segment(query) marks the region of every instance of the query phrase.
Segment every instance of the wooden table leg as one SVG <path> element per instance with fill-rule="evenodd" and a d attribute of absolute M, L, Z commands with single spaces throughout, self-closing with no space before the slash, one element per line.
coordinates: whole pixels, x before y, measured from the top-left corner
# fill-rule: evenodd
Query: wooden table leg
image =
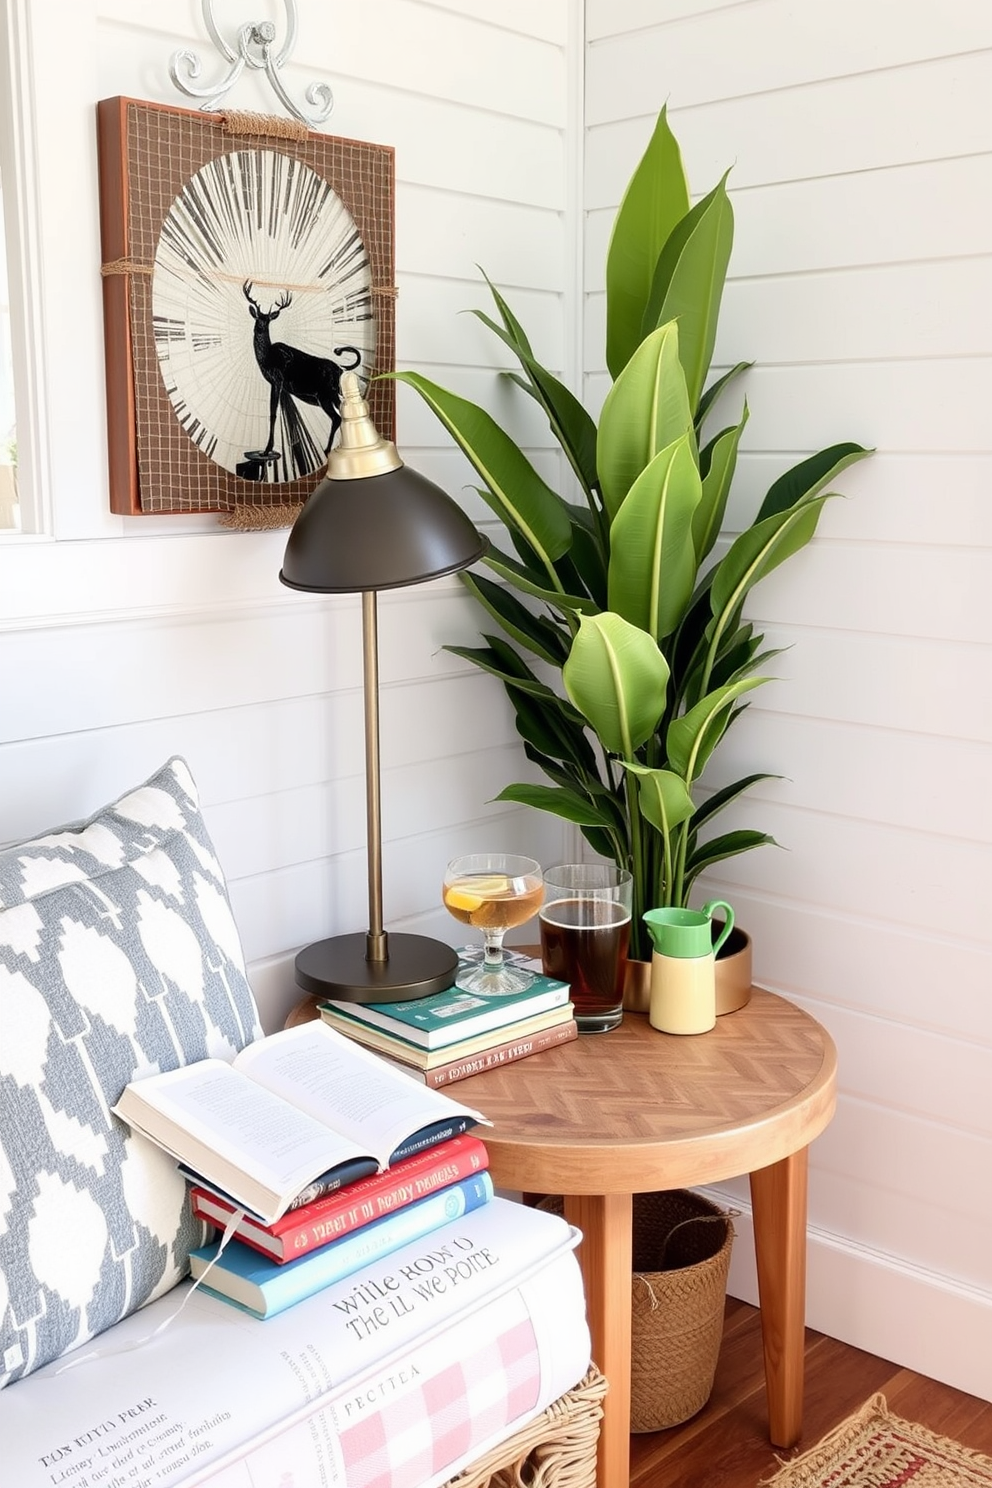
<path fill-rule="evenodd" d="M 630 1194 L 612 1194 L 601 1196 L 573 1196 L 564 1198 L 565 1218 L 584 1233 L 578 1256 L 584 1281 L 592 1344 L 592 1359 L 608 1382 L 597 1459 L 596 1488 L 627 1488 L 629 1481 L 630 1444 L 632 1232 L 632 1198 Z"/>
<path fill-rule="evenodd" d="M 773 1445 L 787 1449 L 795 1445 L 801 1434 L 803 1413 L 807 1218 L 808 1151 L 807 1147 L 772 1165 L 751 1173 L 750 1179 L 770 1437 Z"/>

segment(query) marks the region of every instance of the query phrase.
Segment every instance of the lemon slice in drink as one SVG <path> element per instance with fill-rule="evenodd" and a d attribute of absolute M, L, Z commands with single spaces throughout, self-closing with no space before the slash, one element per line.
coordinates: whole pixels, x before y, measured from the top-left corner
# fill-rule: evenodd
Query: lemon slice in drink
<path fill-rule="evenodd" d="M 450 908 L 468 913 L 472 913 L 480 907 L 484 901 L 481 897 L 459 890 L 449 889 L 446 896 L 447 903 Z"/>
<path fill-rule="evenodd" d="M 475 875 L 461 881 L 460 885 L 450 887 L 446 895 L 447 903 L 453 908 L 469 913 L 476 911 L 488 899 L 507 892 L 509 881 L 505 875 L 494 874 L 490 875 Z"/>

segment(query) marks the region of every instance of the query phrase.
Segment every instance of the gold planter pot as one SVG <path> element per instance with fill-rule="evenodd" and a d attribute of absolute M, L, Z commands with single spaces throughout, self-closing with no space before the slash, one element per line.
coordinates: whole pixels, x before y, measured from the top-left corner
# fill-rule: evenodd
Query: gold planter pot
<path fill-rule="evenodd" d="M 716 1013 L 720 1015 L 732 1012 L 744 1006 L 750 1000 L 752 980 L 752 945 L 750 935 L 734 926 L 715 963 L 716 997 Z M 623 1000 L 623 1009 L 647 1014 L 649 1008 L 651 961 L 629 960 L 626 969 Z M 714 933 L 718 934 L 723 922 L 714 919 Z"/>

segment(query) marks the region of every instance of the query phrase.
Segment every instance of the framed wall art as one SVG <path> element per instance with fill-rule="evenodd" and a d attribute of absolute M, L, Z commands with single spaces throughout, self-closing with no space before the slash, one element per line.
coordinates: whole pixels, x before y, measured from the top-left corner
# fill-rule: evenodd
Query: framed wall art
<path fill-rule="evenodd" d="M 234 525 L 267 525 L 293 515 L 322 477 L 337 425 L 340 375 L 353 368 L 366 385 L 372 418 L 386 438 L 394 435 L 394 384 L 368 378 L 395 365 L 395 173 L 393 148 L 311 132 L 297 121 L 243 113 L 215 114 L 119 97 L 97 105 L 111 510 L 124 514 L 217 512 L 235 515 Z"/>

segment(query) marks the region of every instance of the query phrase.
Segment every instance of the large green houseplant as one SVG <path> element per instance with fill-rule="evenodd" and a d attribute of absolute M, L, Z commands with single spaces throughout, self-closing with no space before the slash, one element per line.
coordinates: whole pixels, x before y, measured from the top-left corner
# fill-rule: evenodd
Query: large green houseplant
<path fill-rule="evenodd" d="M 736 422 L 709 433 L 718 402 L 749 364 L 741 363 L 710 381 L 709 370 L 733 235 L 733 214 L 724 179 L 692 206 L 681 154 L 663 110 L 617 213 L 606 262 L 606 361 L 612 380 L 597 424 L 572 393 L 535 358 L 528 338 L 501 293 L 490 283 L 499 321 L 475 311 L 520 363 L 509 375 L 543 410 L 575 476 L 569 496 L 551 490 L 510 436 L 485 410 L 413 371 L 396 374 L 422 394 L 481 478 L 480 494 L 503 523 L 513 552 L 493 546 L 484 560 L 498 581 L 473 573 L 463 579 L 502 633 L 485 633 L 483 648 L 448 648 L 501 679 L 511 700 L 526 753 L 552 784 L 510 784 L 497 797 L 547 810 L 577 825 L 595 852 L 633 870 L 634 897 L 631 956 L 647 959 L 651 949 L 640 914 L 653 905 L 686 905 L 695 878 L 707 867 L 773 840 L 759 830 L 712 831 L 717 813 L 766 775 L 753 774 L 707 794 L 699 782 L 711 754 L 760 684 L 769 654 L 742 611 L 752 586 L 811 540 L 833 476 L 868 452 L 856 443 L 837 444 L 805 459 L 772 483 L 752 523 L 722 551 L 716 548 L 748 411 L 745 403 Z"/>

